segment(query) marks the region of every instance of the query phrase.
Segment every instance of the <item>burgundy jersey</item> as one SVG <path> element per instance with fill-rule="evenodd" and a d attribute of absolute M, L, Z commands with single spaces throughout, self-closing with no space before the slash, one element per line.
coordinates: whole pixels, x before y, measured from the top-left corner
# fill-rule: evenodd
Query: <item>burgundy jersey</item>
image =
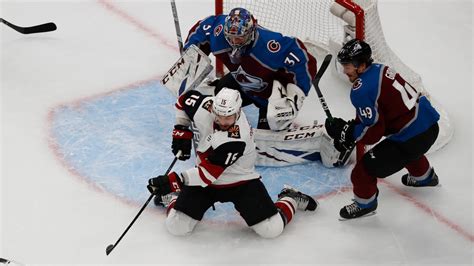
<path fill-rule="evenodd" d="M 377 142 L 384 136 L 395 141 L 405 141 L 423 132 L 429 128 L 439 120 L 439 115 L 425 96 L 421 95 L 419 91 L 410 84 L 400 75 L 392 69 L 386 66 L 379 64 L 372 64 L 353 84 L 351 92 L 351 99 L 352 103 L 356 109 L 358 122 L 355 127 L 354 134 L 355 140 L 365 144 L 373 144 Z"/>
<path fill-rule="evenodd" d="M 255 40 L 250 44 L 244 48 L 238 58 L 231 56 L 232 48 L 224 37 L 223 26 L 226 15 L 211 16 L 197 23 L 190 31 L 184 49 L 188 48 L 192 43 L 208 54 L 212 53 L 227 67 L 234 78 L 239 84 L 244 92 L 251 98 L 262 106 L 266 106 L 272 91 L 273 81 L 277 80 L 285 86 L 289 83 L 297 85 L 304 93 L 307 96 L 312 85 L 312 81 L 316 74 L 316 60 L 307 50 L 302 41 L 296 38 L 284 36 L 261 27 L 257 27 Z"/>

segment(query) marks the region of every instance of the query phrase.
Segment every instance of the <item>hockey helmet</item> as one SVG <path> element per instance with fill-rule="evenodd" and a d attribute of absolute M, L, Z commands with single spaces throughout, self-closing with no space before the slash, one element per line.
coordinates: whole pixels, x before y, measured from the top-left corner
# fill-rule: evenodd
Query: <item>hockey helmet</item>
<path fill-rule="evenodd" d="M 347 64 L 352 63 L 356 67 L 363 63 L 364 63 L 368 66 L 373 62 L 372 55 L 372 51 L 369 45 L 365 42 L 361 40 L 357 39 L 353 39 L 344 44 L 344 45 L 338 53 L 337 58 L 339 63 L 343 64 Z"/>
<path fill-rule="evenodd" d="M 225 18 L 224 27 L 224 35 L 227 41 L 232 47 L 234 49 L 238 49 L 251 43 L 255 38 L 255 34 L 257 22 L 251 13 L 247 10 L 243 8 L 235 8 L 230 11 L 229 15 Z"/>
<path fill-rule="evenodd" d="M 219 116 L 230 116 L 234 114 L 239 114 L 242 104 L 242 99 L 239 91 L 232 89 L 226 88 L 224 87 L 214 98 L 213 104 L 212 108 L 214 113 Z"/>

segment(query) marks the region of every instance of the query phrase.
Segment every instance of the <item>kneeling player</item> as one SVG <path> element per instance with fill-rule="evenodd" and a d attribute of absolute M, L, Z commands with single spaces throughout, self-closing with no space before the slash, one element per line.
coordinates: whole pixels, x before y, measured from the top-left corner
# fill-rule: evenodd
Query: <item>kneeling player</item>
<path fill-rule="evenodd" d="M 284 227 L 292 218 L 297 209 L 314 211 L 318 204 L 314 199 L 292 188 L 285 187 L 278 196 L 278 200 L 275 204 L 271 199 L 264 185 L 260 180 L 260 176 L 255 170 L 256 150 L 252 132 L 246 117 L 241 110 L 242 99 L 238 91 L 224 88 L 215 97 L 205 96 L 196 91 L 189 91 L 180 96 L 175 106 L 177 110 L 176 117 L 177 123 L 174 127 L 172 149 L 175 155 L 181 152 L 179 159 L 184 160 L 190 158 L 192 133 L 189 128 L 192 121 L 201 137 L 197 146 L 197 167 L 185 171 L 180 174 L 173 172 L 166 176 L 160 176 L 150 179 L 148 187 L 151 193 L 156 194 L 155 203 L 160 203 L 168 208 L 166 223 L 169 232 L 175 235 L 186 235 L 192 232 L 197 223 L 202 219 L 205 212 L 216 202 L 232 202 L 237 210 L 249 226 L 259 235 L 266 238 L 276 237 L 282 233 Z"/>

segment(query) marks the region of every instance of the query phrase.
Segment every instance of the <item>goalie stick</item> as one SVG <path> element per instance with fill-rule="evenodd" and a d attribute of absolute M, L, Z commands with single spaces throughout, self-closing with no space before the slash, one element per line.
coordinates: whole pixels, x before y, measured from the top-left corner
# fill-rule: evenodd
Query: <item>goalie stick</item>
<path fill-rule="evenodd" d="M 330 63 L 332 58 L 332 54 L 327 54 L 324 59 L 319 70 L 316 75 L 314 80 L 312 82 L 315 88 L 318 97 L 324 111 L 325 112 L 328 119 L 332 121 L 333 117 L 330 111 L 323 95 L 319 87 L 319 83 L 322 76 L 325 72 Z M 344 165 L 349 158 L 355 146 L 355 144 L 354 144 L 348 149 L 340 154 L 338 161 L 333 165 L 337 167 Z"/>
<path fill-rule="evenodd" d="M 175 0 L 171 0 L 171 4 L 172 12 L 174 20 L 175 28 L 176 33 L 178 42 L 178 47 L 181 54 L 183 54 L 183 44 L 181 32 L 180 28 L 178 15 L 177 13 L 177 9 L 176 5 Z"/>
<path fill-rule="evenodd" d="M 30 34 L 35 33 L 48 32 L 56 30 L 57 28 L 55 24 L 51 22 L 34 26 L 28 27 L 21 27 L 13 24 L 9 22 L 2 18 L 0 18 L 0 22 L 19 32 L 23 34 Z"/>

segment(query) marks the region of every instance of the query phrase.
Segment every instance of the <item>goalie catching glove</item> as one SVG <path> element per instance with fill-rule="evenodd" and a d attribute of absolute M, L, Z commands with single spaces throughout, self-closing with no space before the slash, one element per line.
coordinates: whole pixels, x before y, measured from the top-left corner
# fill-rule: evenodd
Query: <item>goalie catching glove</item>
<path fill-rule="evenodd" d="M 181 155 L 177 158 L 184 161 L 190 158 L 191 153 L 193 133 L 188 127 L 181 125 L 175 125 L 174 128 L 172 135 L 173 136 L 172 145 L 172 151 L 175 156 L 180 151 L 181 151 Z"/>
<path fill-rule="evenodd" d="M 325 122 L 326 131 L 330 137 L 334 139 L 334 145 L 337 150 L 341 152 L 351 149 L 354 144 L 354 120 L 346 121 L 340 118 L 332 118 L 334 119 L 327 118 Z"/>
<path fill-rule="evenodd" d="M 275 80 L 273 82 L 272 94 L 268 100 L 267 113 L 267 119 L 270 129 L 275 130 L 284 130 L 288 128 L 297 116 L 298 112 L 302 108 L 304 100 L 306 96 L 302 90 L 296 85 L 289 82 L 286 87 L 282 85 L 279 81 Z"/>
<path fill-rule="evenodd" d="M 173 172 L 172 172 L 167 175 L 162 175 L 149 179 L 147 187 L 151 194 L 158 196 L 161 196 L 166 195 L 172 192 L 180 192 L 182 185 L 183 187 L 183 183 L 177 173 Z"/>

